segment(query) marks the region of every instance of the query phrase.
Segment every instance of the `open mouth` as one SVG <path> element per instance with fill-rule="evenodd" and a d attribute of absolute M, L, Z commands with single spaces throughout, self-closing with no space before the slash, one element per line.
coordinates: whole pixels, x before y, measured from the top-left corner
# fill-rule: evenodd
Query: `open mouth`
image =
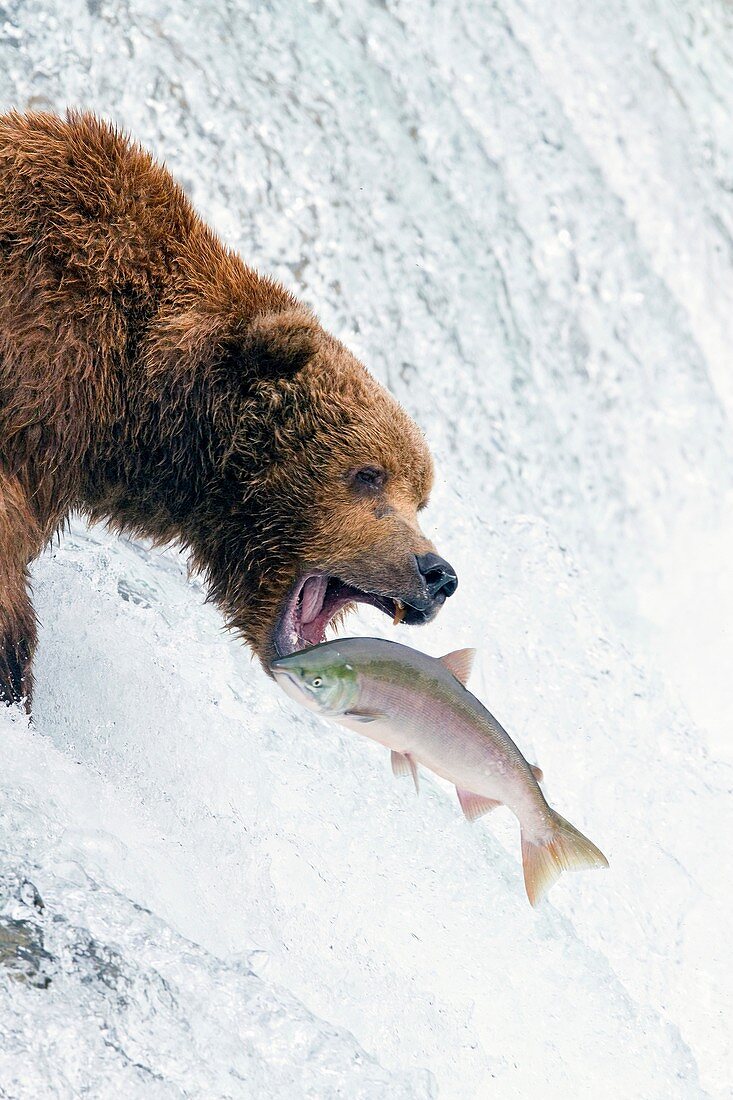
<path fill-rule="evenodd" d="M 324 639 L 328 626 L 341 611 L 358 603 L 368 604 L 381 610 L 397 623 L 420 624 L 429 621 L 445 599 L 440 594 L 434 599 L 419 600 L 421 607 L 395 596 L 364 591 L 335 577 L 321 574 L 311 574 L 297 582 L 289 594 L 274 633 L 274 644 L 279 655 L 284 656 L 310 646 L 320 644 Z"/>

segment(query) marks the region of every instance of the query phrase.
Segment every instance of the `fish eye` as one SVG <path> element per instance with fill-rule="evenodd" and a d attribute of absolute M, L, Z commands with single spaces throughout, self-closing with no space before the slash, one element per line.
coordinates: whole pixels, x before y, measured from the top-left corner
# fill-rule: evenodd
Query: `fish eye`
<path fill-rule="evenodd" d="M 311 681 L 311 686 L 315 688 L 321 688 L 323 681 L 320 676 L 315 676 Z"/>

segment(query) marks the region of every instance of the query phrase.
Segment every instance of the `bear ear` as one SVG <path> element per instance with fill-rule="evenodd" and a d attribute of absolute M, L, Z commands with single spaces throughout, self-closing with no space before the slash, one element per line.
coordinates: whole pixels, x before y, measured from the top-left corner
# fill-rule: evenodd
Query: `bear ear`
<path fill-rule="evenodd" d="M 259 377 L 275 378 L 290 377 L 303 368 L 316 351 L 319 326 L 313 317 L 301 310 L 288 310 L 259 314 L 248 324 L 243 336 L 242 349 L 247 360 L 247 366 L 252 373 Z"/>

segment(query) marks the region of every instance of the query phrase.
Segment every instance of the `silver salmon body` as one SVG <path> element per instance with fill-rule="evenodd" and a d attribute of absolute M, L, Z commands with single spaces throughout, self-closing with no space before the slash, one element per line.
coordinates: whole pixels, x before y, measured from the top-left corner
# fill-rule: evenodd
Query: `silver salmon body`
<path fill-rule="evenodd" d="M 502 726 L 465 686 L 475 651 L 463 649 L 437 659 L 395 642 L 370 638 L 337 639 L 275 660 L 270 667 L 276 679 L 288 695 L 315 712 L 390 748 L 394 774 L 411 775 L 418 789 L 418 763 L 455 785 L 464 815 L 472 821 L 500 804 L 509 807 L 520 822 L 525 887 L 531 904 L 535 906 L 563 871 L 608 865 L 602 852 L 547 804 L 539 785 L 543 773 L 528 763 Z"/>

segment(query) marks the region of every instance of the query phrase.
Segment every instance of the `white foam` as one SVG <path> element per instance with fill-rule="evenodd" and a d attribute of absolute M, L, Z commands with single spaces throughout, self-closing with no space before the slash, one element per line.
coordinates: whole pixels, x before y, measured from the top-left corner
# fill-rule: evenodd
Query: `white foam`
<path fill-rule="evenodd" d="M 424 775 L 420 795 L 393 780 L 386 753 L 295 708 L 229 638 L 178 560 L 79 526 L 33 568 L 41 631 L 35 725 L 0 714 L 0 909 L 8 947 L 0 971 L 0 1093 L 12 1097 L 265 1096 L 686 1097 L 725 1096 L 730 1062 L 730 967 L 727 950 L 731 770 L 708 757 L 728 729 L 724 617 L 708 578 L 726 573 L 732 544 L 723 506 L 732 482 L 728 384 L 731 82 L 723 11 L 576 5 L 303 3 L 268 6 L 129 4 L 5 0 L 0 33 L 0 103 L 86 104 L 113 116 L 160 153 L 231 244 L 298 290 L 391 387 L 425 428 L 437 460 L 438 480 L 425 526 L 460 574 L 460 588 L 435 624 L 419 634 L 366 610 L 353 629 L 386 633 L 437 655 L 465 644 L 480 648 L 472 685 L 545 775 L 550 801 L 609 855 L 610 871 L 565 876 L 536 914 L 523 896 L 516 824 L 503 810 L 469 827 L 450 789 Z M 25 964 L 24 983 L 2 975 Z"/>

